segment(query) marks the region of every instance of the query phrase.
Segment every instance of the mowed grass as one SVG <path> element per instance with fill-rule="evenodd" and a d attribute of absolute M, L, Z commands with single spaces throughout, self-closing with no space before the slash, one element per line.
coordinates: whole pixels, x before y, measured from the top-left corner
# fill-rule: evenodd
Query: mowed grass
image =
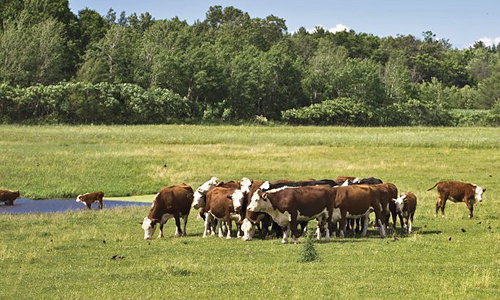
<path fill-rule="evenodd" d="M 307 299 L 497 299 L 500 292 L 500 220 L 498 171 L 500 167 L 500 128 L 387 128 L 204 126 L 0 126 L 0 187 L 21 190 L 24 195 L 37 198 L 54 197 L 70 197 L 86 191 L 103 190 L 109 197 L 156 193 L 162 186 L 185 182 L 195 187 L 214 175 L 224 180 L 237 180 L 244 176 L 257 179 L 282 179 L 333 178 L 339 175 L 374 176 L 396 184 L 401 191 L 413 191 L 419 198 L 414 227 L 416 233 L 406 236 L 399 231 L 382 240 L 372 228 L 367 239 L 351 237 L 326 243 L 315 243 L 320 259 L 309 263 L 300 263 L 302 245 L 281 245 L 279 240 L 256 240 L 245 242 L 236 239 L 202 238 L 203 222 L 192 212 L 188 226 L 188 237 L 175 239 L 173 219 L 166 226 L 164 239 L 142 240 L 143 232 L 139 224 L 150 208 L 145 207 L 126 208 L 56 214 L 0 215 L 0 299 L 201 299 Z M 436 181 L 452 179 L 476 183 L 486 189 L 483 203 L 475 205 L 475 217 L 469 221 L 465 204 L 447 203 L 446 218 L 433 218 L 437 191 L 426 192 Z"/>

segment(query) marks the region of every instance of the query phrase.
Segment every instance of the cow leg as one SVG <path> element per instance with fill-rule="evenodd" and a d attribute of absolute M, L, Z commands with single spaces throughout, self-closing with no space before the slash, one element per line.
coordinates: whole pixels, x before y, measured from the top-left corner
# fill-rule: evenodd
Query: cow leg
<path fill-rule="evenodd" d="M 408 233 L 411 233 L 412 231 L 412 217 L 409 217 L 408 220 Z"/>
<path fill-rule="evenodd" d="M 186 228 L 189 214 L 187 214 L 183 216 L 183 236 L 186 236 Z"/>
<path fill-rule="evenodd" d="M 383 239 L 386 236 L 386 232 L 385 228 L 386 224 L 383 223 L 385 219 L 385 215 L 381 214 L 383 213 L 377 209 L 375 209 L 376 221 L 380 227 L 380 234 Z"/>
<path fill-rule="evenodd" d="M 468 200 L 466 198 L 464 202 L 466 203 L 466 204 L 469 210 L 469 219 L 473 217 L 473 204 Z"/>
<path fill-rule="evenodd" d="M 203 238 L 206 238 L 207 234 L 207 232 L 211 231 L 210 227 L 211 229 L 210 218 L 209 213 L 205 213 L 205 228 L 203 236 Z"/>
<path fill-rule="evenodd" d="M 216 219 L 217 224 L 219 227 L 218 236 L 219 238 L 223 238 L 224 236 L 223 231 L 223 227 L 224 225 L 222 220 Z"/>
<path fill-rule="evenodd" d="M 288 243 L 288 239 L 290 234 L 290 225 L 289 223 L 286 227 L 285 229 L 284 227 L 283 233 L 282 244 L 286 244 Z"/>
<path fill-rule="evenodd" d="M 87 208 L 90 210 L 91 210 L 91 204 L 89 203 L 85 203 Z"/>
<path fill-rule="evenodd" d="M 362 217 L 362 226 L 363 224 L 362 230 L 361 237 L 365 237 L 367 232 L 367 228 L 369 223 L 369 214 L 366 214 L 366 215 Z"/>
<path fill-rule="evenodd" d="M 174 214 L 175 224 L 176 222 L 176 227 L 175 236 L 178 237 L 182 235 L 182 233 L 180 225 L 180 218 L 179 214 Z"/>
<path fill-rule="evenodd" d="M 103 209 L 103 200 L 101 199 L 97 201 L 99 202 L 99 209 Z"/>
<path fill-rule="evenodd" d="M 230 216 L 227 216 L 226 219 L 226 226 L 227 234 L 226 238 L 228 239 L 232 239 L 231 238 L 232 222 Z"/>
<path fill-rule="evenodd" d="M 398 214 L 401 226 L 404 230 L 405 226 L 405 225 L 402 214 Z"/>

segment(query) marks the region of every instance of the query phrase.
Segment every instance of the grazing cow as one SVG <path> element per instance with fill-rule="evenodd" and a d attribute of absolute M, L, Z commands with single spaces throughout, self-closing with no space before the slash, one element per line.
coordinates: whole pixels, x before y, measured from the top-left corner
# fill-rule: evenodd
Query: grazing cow
<path fill-rule="evenodd" d="M 363 223 L 362 236 L 366 235 L 370 211 L 374 211 L 376 215 L 376 220 L 380 226 L 380 233 L 381 237 L 385 237 L 386 233 L 385 228 L 385 222 L 388 211 L 388 204 L 383 203 L 386 197 L 383 195 L 384 191 L 372 185 L 354 185 L 350 186 L 338 187 L 335 202 L 335 210 L 333 218 L 333 223 L 340 220 L 340 237 L 344 236 L 346 225 L 346 220 L 349 218 L 364 218 L 365 222 Z"/>
<path fill-rule="evenodd" d="M 92 204 L 98 201 L 99 209 L 103 209 L 103 201 L 104 193 L 102 192 L 96 192 L 92 193 L 88 193 L 81 195 L 77 196 L 76 202 L 79 202 L 85 205 L 90 211 L 91 207 L 91 203 Z"/>
<path fill-rule="evenodd" d="M 486 190 L 474 184 L 457 181 L 440 181 L 426 191 L 431 190 L 437 186 L 438 194 L 438 199 L 436 205 L 435 217 L 437 216 L 439 208 L 441 209 L 441 213 L 444 218 L 444 211 L 446 203 L 448 199 L 453 202 L 465 202 L 469 210 L 469 218 L 473 218 L 473 206 L 476 201 L 482 202 L 482 195 Z"/>
<path fill-rule="evenodd" d="M 15 200 L 19 197 L 20 197 L 20 193 L 19 191 L 1 190 L 0 191 L 0 202 L 4 202 L 6 206 L 7 205 L 13 205 Z"/>
<path fill-rule="evenodd" d="M 284 233 L 282 243 L 287 243 L 291 231 L 295 244 L 299 235 L 297 228 L 297 221 L 308 221 L 314 219 L 318 219 L 317 238 L 321 239 L 321 230 L 325 223 L 328 224 L 325 239 L 329 241 L 331 220 L 334 206 L 334 202 L 336 190 L 330 186 L 323 185 L 313 186 L 283 187 L 269 190 L 265 188 L 270 184 L 266 181 L 262 187 L 265 191 L 260 188 L 255 191 L 248 206 L 248 210 L 256 212 L 264 212 L 270 215 L 275 222 L 286 229 Z"/>
<path fill-rule="evenodd" d="M 191 187 L 185 184 L 180 185 L 175 185 L 163 188 L 155 197 L 148 216 L 144 218 L 143 222 L 141 223 L 145 233 L 144 239 L 151 239 L 156 227 L 156 224 L 160 223 L 160 231 L 158 238 L 163 237 L 163 227 L 166 222 L 173 217 L 176 223 L 176 229 L 175 236 L 186 235 L 186 228 L 188 217 L 193 199 L 193 191 Z M 180 219 L 182 216 L 184 223 L 182 232 L 180 226 Z"/>
<path fill-rule="evenodd" d="M 403 229 L 410 233 L 412 232 L 412 227 L 414 215 L 416 210 L 417 202 L 417 198 L 411 191 L 406 193 L 402 193 L 401 196 L 394 200 L 395 205 L 396 207 L 396 211 L 399 216 L 400 220 L 401 220 Z M 404 219 L 404 226 L 403 223 L 403 217 Z"/>
<path fill-rule="evenodd" d="M 226 221 L 227 239 L 231 239 L 231 226 L 233 219 L 237 225 L 237 237 L 240 238 L 240 226 L 242 218 L 239 212 L 235 211 L 235 206 L 233 198 L 242 199 L 243 197 L 240 189 L 232 187 L 228 188 L 224 187 L 214 187 L 207 192 L 206 197 L 206 202 L 204 206 L 205 216 L 205 231 L 203 237 L 205 237 L 210 225 L 214 218 L 219 222 L 219 237 L 223 237 L 222 221 Z"/>

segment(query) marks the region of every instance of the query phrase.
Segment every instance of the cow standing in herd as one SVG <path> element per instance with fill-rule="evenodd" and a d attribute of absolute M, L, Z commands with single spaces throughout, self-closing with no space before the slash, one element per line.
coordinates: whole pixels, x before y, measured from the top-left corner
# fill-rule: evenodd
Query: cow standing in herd
<path fill-rule="evenodd" d="M 413 232 L 412 231 L 412 227 L 414 215 L 416 210 L 417 202 L 417 197 L 411 192 L 401 194 L 401 196 L 394 200 L 394 204 L 396 207 L 396 212 L 400 219 L 402 228 L 409 233 Z M 394 227 L 395 229 L 395 222 Z"/>

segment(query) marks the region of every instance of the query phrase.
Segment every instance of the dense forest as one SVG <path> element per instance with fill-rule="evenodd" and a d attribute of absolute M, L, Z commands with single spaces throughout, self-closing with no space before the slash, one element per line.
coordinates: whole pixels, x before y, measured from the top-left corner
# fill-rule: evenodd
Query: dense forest
<path fill-rule="evenodd" d="M 215 6 L 208 8 L 205 19 L 190 24 L 178 18 L 155 20 L 150 13 L 118 14 L 111 8 L 105 16 L 87 7 L 76 14 L 71 11 L 67 0 L 1 0 L 0 5 L 0 123 L 46 122 L 81 123 L 151 123 L 221 121 L 285 122 L 291 124 L 388 125 L 500 125 L 500 46 L 486 46 L 481 41 L 466 49 L 456 49 L 445 39 L 439 39 L 429 30 L 420 37 L 401 35 L 382 38 L 352 30 L 333 33 L 319 27 L 310 32 L 303 28 L 289 33 L 284 19 L 271 15 L 265 18 L 253 18 L 247 13 L 236 8 Z"/>

